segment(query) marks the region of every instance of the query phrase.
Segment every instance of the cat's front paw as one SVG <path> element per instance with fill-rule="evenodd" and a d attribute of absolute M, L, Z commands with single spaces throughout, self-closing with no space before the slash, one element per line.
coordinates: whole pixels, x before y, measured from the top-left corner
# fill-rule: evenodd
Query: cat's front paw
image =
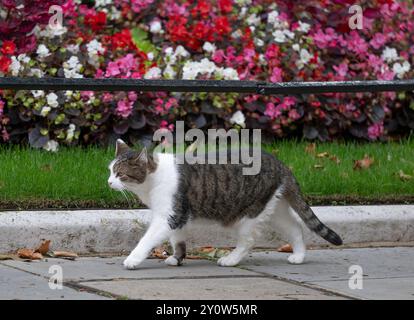
<path fill-rule="evenodd" d="M 126 269 L 131 270 L 137 269 L 140 264 L 142 263 L 142 259 L 137 259 L 133 257 L 129 256 L 124 260 L 123 264 Z"/>
<path fill-rule="evenodd" d="M 228 267 L 232 267 L 237 265 L 240 261 L 241 260 L 237 257 L 235 257 L 230 254 L 230 255 L 222 257 L 217 261 L 217 263 L 219 266 Z"/>
<path fill-rule="evenodd" d="M 293 254 L 288 257 L 288 262 L 292 264 L 302 264 L 304 262 L 305 256 L 304 254 Z"/>

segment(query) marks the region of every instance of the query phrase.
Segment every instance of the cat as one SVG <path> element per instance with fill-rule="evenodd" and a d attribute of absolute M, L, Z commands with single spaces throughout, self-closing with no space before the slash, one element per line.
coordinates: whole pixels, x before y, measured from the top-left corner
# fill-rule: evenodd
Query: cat
<path fill-rule="evenodd" d="M 234 250 L 217 261 L 220 266 L 236 266 L 244 258 L 253 247 L 263 225 L 271 224 L 284 231 L 294 251 L 288 258 L 288 262 L 299 265 L 305 260 L 306 248 L 299 219 L 303 220 L 308 228 L 332 244 L 341 245 L 342 239 L 318 219 L 308 204 L 304 201 L 298 184 L 291 171 L 273 155 L 262 151 L 261 156 L 261 171 L 256 175 L 242 175 L 242 168 L 246 165 L 240 164 L 178 164 L 173 153 L 150 154 L 145 147 L 139 152 L 132 149 L 119 138 L 116 143 L 115 159 L 109 164 L 110 176 L 107 182 L 111 188 L 121 191 L 126 190 L 135 194 L 152 212 L 152 220 L 146 232 L 136 247 L 122 264 L 128 269 L 136 269 L 147 257 L 152 249 L 168 239 L 173 247 L 173 254 L 165 260 L 165 264 L 177 266 L 181 265 L 186 255 L 186 235 L 192 224 L 198 221 L 213 220 L 226 227 L 231 227 L 237 231 L 238 239 Z"/>

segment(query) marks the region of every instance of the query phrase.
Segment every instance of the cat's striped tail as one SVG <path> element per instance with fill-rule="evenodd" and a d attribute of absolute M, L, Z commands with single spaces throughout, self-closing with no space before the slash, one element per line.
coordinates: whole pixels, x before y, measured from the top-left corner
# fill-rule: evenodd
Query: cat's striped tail
<path fill-rule="evenodd" d="M 295 179 L 291 177 L 293 179 L 289 179 L 284 186 L 284 190 L 283 194 L 285 198 L 289 203 L 293 210 L 298 214 L 308 227 L 310 229 L 327 241 L 335 245 L 341 245 L 343 242 L 339 235 L 322 223 L 314 213 L 313 211 L 303 198 L 298 184 Z"/>

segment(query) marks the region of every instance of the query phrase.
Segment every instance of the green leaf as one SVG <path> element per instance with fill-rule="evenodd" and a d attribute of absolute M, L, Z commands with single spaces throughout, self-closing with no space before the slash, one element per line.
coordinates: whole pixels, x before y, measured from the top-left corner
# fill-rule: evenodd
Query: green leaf
<path fill-rule="evenodd" d="M 139 28 L 135 28 L 131 30 L 131 35 L 133 43 L 137 46 L 137 48 L 146 53 L 152 52 L 155 54 L 157 50 L 156 49 L 154 45 L 148 39 L 148 34 L 146 31 Z"/>

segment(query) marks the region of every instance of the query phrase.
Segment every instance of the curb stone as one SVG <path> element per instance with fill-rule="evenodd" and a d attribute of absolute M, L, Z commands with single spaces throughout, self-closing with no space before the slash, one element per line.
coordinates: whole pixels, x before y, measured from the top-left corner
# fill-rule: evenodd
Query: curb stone
<path fill-rule="evenodd" d="M 131 251 L 145 231 L 147 225 L 151 218 L 151 212 L 147 208 L 137 210 L 92 210 L 60 211 L 10 211 L 0 212 L 0 253 L 12 252 L 23 247 L 35 247 L 39 244 L 41 239 L 51 239 L 53 248 L 75 251 L 80 254 L 101 253 L 119 253 Z M 313 207 L 315 214 L 326 224 L 334 230 L 343 238 L 344 244 L 383 242 L 409 242 L 414 241 L 414 205 L 381 205 L 377 206 L 337 206 Z M 188 243 L 189 247 L 202 246 L 234 246 L 235 239 L 232 233 L 214 223 L 207 226 L 197 226 L 192 230 Z M 276 232 L 265 227 L 260 238 L 257 243 L 257 247 L 268 248 L 277 247 L 286 242 Z M 322 245 L 327 244 L 324 240 L 313 234 L 304 227 L 307 245 Z"/>

